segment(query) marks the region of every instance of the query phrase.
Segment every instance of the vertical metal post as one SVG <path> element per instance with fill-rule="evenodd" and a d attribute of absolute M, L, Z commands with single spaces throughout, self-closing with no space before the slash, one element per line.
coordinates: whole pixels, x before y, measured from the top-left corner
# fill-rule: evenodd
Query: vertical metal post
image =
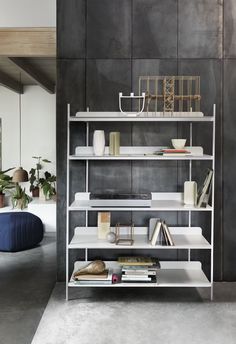
<path fill-rule="evenodd" d="M 85 248 L 85 260 L 87 263 L 88 259 L 88 250 L 89 249 Z"/>
<path fill-rule="evenodd" d="M 189 138 L 190 146 L 192 146 L 192 140 L 193 142 L 192 135 L 192 122 L 190 122 L 189 133 Z M 189 181 L 193 180 L 192 179 L 192 160 L 189 160 Z M 189 211 L 188 214 L 188 226 L 190 230 L 191 224 L 191 211 Z M 191 259 L 191 251 L 192 250 L 188 249 L 188 261 L 192 260 Z"/>
<path fill-rule="evenodd" d="M 68 302 L 69 296 L 68 284 L 69 282 L 69 248 L 68 250 L 69 243 L 69 198 L 70 192 L 69 187 L 69 165 L 70 145 L 70 104 L 67 104 L 67 166 L 66 171 L 67 169 L 66 178 L 66 299 Z"/>
<path fill-rule="evenodd" d="M 213 128 L 212 147 L 212 158 L 213 156 L 212 163 L 213 174 L 212 181 L 212 201 L 211 220 L 211 300 L 213 300 L 213 290 L 214 272 L 213 273 L 214 266 L 213 260 L 214 258 L 214 211 L 215 207 L 214 203 L 215 193 L 215 141 L 216 121 L 216 104 L 214 104 L 213 107 Z"/>
<path fill-rule="evenodd" d="M 86 160 L 86 178 L 85 182 L 86 186 L 85 185 L 86 189 L 85 191 L 88 192 L 89 188 L 89 162 L 90 161 Z M 89 122 L 86 122 L 86 145 L 88 148 L 89 144 Z M 86 209 L 86 213 L 85 224 L 87 228 L 88 226 L 88 212 Z"/>

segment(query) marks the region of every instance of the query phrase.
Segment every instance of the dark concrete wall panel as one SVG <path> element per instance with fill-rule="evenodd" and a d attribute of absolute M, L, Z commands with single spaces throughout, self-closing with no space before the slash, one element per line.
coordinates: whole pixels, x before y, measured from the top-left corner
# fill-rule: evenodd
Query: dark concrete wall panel
<path fill-rule="evenodd" d="M 224 279 L 228 281 L 236 281 L 236 276 L 235 264 L 236 256 L 236 234 L 235 229 L 236 193 L 235 171 L 236 165 L 236 156 L 235 152 L 236 142 L 236 99 L 235 95 L 236 75 L 236 60 L 226 60 L 224 68 L 224 120 L 223 124 L 224 136 L 224 150 L 223 154 L 224 174 L 224 223 L 223 221 L 224 229 Z"/>
<path fill-rule="evenodd" d="M 110 60 L 87 60 L 86 91 L 87 89 L 87 105 L 90 109 L 90 111 L 119 111 L 118 101 L 119 97 L 119 92 L 123 92 L 125 94 L 130 93 L 131 87 L 131 61 L 122 59 L 116 60 L 108 59 Z"/>
<path fill-rule="evenodd" d="M 87 58 L 127 58 L 131 57 L 131 0 L 88 0 L 87 3 Z"/>
<path fill-rule="evenodd" d="M 224 24 L 224 55 L 225 57 L 229 57 L 236 58 L 236 1 L 234 0 L 227 0 L 225 1 L 224 2 L 224 19 L 225 17 Z"/>
<path fill-rule="evenodd" d="M 82 60 L 60 60 L 58 63 L 57 83 L 59 86 L 57 89 L 57 239 L 58 261 L 58 280 L 64 280 L 65 276 L 65 245 L 66 239 L 65 235 L 66 221 L 66 166 L 67 162 L 66 159 L 67 155 L 66 151 L 67 147 L 67 103 L 73 104 L 71 110 L 73 114 L 79 110 L 84 110 L 85 100 L 84 88 L 85 80 L 85 62 Z M 72 166 L 72 173 L 79 173 L 74 170 Z"/>
<path fill-rule="evenodd" d="M 179 6 L 178 11 L 179 15 L 178 58 L 216 58 L 221 57 L 222 53 L 222 7 L 223 2 L 220 0 L 179 0 Z"/>
<path fill-rule="evenodd" d="M 86 41 L 86 25 L 85 27 L 86 19 L 86 0 L 70 0 L 66 1 L 62 0 L 57 0 L 57 28 L 58 32 L 57 39 L 57 56 L 60 58 L 84 58 L 86 55 L 86 51 L 85 47 Z"/>
<path fill-rule="evenodd" d="M 177 0 L 145 0 L 147 1 L 139 0 L 133 0 L 133 57 L 140 58 L 169 58 L 177 57 Z"/>

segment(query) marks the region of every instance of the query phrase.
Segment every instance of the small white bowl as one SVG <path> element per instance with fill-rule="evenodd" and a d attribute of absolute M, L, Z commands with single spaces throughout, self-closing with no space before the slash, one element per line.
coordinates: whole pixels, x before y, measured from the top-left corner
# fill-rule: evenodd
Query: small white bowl
<path fill-rule="evenodd" d="M 186 139 L 172 139 L 171 141 L 174 148 L 177 149 L 182 149 L 184 148 L 186 143 Z"/>

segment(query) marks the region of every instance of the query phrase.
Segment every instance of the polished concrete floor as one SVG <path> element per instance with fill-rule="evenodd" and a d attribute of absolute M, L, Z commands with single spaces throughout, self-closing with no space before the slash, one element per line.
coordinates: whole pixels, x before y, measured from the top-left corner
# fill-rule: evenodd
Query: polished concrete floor
<path fill-rule="evenodd" d="M 0 252 L 0 344 L 27 344 L 31 343 L 33 337 L 55 284 L 56 274 L 56 239 L 54 233 L 46 233 L 45 237 L 40 246 L 30 250 L 14 253 L 6 253 Z"/>
<path fill-rule="evenodd" d="M 174 288 L 159 288 L 155 289 L 151 288 L 119 288 L 99 288 L 79 289 L 71 291 L 71 298 L 69 302 L 65 302 L 65 286 L 61 283 L 57 283 L 39 325 L 32 344 L 109 344 L 145 344 L 149 343 L 180 344 L 186 343 L 197 344 L 236 344 L 236 283 L 215 283 L 215 297 L 213 302 L 209 301 L 209 291 L 185 288 L 180 289 Z"/>

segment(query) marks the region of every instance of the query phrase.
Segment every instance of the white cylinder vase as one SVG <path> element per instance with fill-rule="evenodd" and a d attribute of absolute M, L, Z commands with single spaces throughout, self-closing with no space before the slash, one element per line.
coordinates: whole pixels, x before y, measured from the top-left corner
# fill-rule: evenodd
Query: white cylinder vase
<path fill-rule="evenodd" d="M 97 156 L 103 156 L 105 151 L 105 134 L 103 130 L 95 130 L 93 136 L 93 145 L 94 155 Z"/>

